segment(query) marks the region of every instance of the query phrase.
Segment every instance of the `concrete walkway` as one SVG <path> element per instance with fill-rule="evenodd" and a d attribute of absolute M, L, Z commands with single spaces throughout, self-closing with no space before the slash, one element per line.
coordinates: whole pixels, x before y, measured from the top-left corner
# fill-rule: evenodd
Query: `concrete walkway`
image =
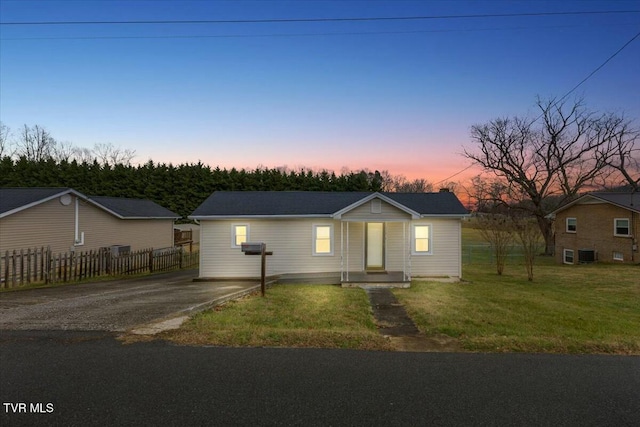
<path fill-rule="evenodd" d="M 402 305 L 389 288 L 363 285 L 362 287 L 368 296 L 379 332 L 390 340 L 399 351 L 423 352 L 445 352 L 462 351 L 461 347 L 455 339 L 444 335 L 428 337 L 421 333 Z"/>

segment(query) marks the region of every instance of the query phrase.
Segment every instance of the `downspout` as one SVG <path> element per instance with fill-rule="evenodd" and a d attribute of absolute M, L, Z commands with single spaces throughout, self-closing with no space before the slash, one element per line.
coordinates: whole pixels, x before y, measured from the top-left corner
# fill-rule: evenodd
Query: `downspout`
<path fill-rule="evenodd" d="M 636 216 L 640 216 L 640 213 L 636 213 L 631 209 L 631 231 L 632 235 L 631 244 L 631 262 L 635 261 L 636 257 L 635 255 L 638 250 L 638 231 L 636 227 Z M 634 207 L 633 198 L 635 191 L 636 190 L 631 190 L 631 199 L 630 204 L 633 210 Z"/>
<path fill-rule="evenodd" d="M 75 231 L 74 246 L 79 246 L 84 245 L 84 232 L 81 233 L 79 230 L 79 197 L 76 196 L 75 201 Z"/>
<path fill-rule="evenodd" d="M 631 220 L 632 239 L 631 256 L 631 262 L 635 261 L 636 257 L 635 254 L 637 253 L 638 249 L 638 231 L 636 227 L 636 217 L 640 215 L 632 211 Z"/>

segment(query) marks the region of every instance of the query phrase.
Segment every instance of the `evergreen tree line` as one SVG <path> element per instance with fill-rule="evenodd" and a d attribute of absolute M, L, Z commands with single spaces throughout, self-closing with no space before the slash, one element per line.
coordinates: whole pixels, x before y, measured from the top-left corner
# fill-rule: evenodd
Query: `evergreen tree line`
<path fill-rule="evenodd" d="M 0 161 L 0 187 L 69 187 L 89 196 L 105 196 L 149 199 L 173 211 L 185 218 L 214 191 L 290 191 L 294 190 L 313 191 L 381 191 L 385 185 L 383 176 L 377 171 L 346 172 L 339 175 L 328 171 L 314 172 L 309 170 L 291 171 L 263 168 L 248 171 L 244 170 L 212 168 L 202 163 L 174 165 L 149 161 L 142 165 L 100 163 L 97 159 L 92 162 L 72 160 L 56 160 L 52 158 L 37 160 L 5 156 Z"/>

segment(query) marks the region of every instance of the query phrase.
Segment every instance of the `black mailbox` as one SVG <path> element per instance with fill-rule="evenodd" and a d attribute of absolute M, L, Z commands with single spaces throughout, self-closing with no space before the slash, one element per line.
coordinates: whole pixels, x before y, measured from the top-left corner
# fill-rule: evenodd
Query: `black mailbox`
<path fill-rule="evenodd" d="M 241 244 L 241 251 L 245 253 L 252 254 L 258 254 L 262 253 L 263 243 L 247 242 Z"/>
<path fill-rule="evenodd" d="M 261 293 L 264 298 L 265 294 L 265 290 L 266 284 L 265 285 L 266 269 L 266 256 L 274 254 L 272 253 L 274 252 L 266 251 L 266 244 L 262 242 L 256 243 L 246 242 L 241 244 L 241 251 L 246 255 L 261 255 Z"/>

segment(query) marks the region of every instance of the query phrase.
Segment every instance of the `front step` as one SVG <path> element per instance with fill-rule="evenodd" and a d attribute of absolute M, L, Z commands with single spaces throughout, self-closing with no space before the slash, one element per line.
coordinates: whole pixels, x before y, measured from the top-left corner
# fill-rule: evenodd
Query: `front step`
<path fill-rule="evenodd" d="M 344 288 L 356 287 L 369 288 L 410 288 L 410 282 L 356 282 L 350 281 L 348 282 L 342 282 L 341 286 Z"/>

